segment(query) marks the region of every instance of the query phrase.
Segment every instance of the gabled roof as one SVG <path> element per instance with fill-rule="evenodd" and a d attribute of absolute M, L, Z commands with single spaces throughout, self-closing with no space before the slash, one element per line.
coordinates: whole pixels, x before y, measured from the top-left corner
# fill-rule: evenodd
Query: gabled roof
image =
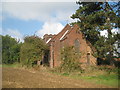
<path fill-rule="evenodd" d="M 63 39 L 68 32 L 67 30 L 68 30 L 68 29 L 65 28 L 69 27 L 69 30 L 71 30 L 71 26 L 68 24 L 62 29 L 62 31 L 57 34 L 58 34 L 51 38 L 51 40 L 48 42 L 49 43 L 53 41 L 57 38 L 58 35 L 60 35 L 61 33 L 63 33 L 62 36 L 63 36 Z M 62 32 L 66 32 L 66 34 Z M 63 34 L 65 34 L 63 35 Z M 67 32 L 66 31 L 67 31 Z M 62 39 L 62 38 L 61 39 Z"/>
<path fill-rule="evenodd" d="M 61 37 L 60 40 L 61 40 L 66 36 L 69 31 L 68 29 Z"/>
<path fill-rule="evenodd" d="M 60 38 L 59 36 L 59 40 L 61 41 L 64 40 L 68 33 L 69 34 L 74 28 L 79 27 L 76 23 L 74 26 L 70 26 L 68 23 L 61 31 L 62 32 L 60 32 L 49 40 L 47 43 L 49 43 L 55 40 L 57 37 L 58 36 L 61 34 L 62 34 Z"/>
<path fill-rule="evenodd" d="M 51 38 L 49 38 L 46 42 L 46 43 L 50 42 Z"/>

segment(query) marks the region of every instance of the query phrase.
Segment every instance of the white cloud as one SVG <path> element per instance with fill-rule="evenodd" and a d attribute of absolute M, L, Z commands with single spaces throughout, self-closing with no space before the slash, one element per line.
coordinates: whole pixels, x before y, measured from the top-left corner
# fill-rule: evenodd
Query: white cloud
<path fill-rule="evenodd" d="M 0 0 L 3 2 L 73 2 L 78 1 L 80 0 Z M 98 2 L 98 1 L 102 2 L 106 2 L 106 0 L 81 0 L 79 1 L 86 2 Z M 107 0 L 110 2 L 118 2 L 120 0 Z"/>
<path fill-rule="evenodd" d="M 79 0 L 0 0 L 3 2 L 74 2 Z"/>
<path fill-rule="evenodd" d="M 2 3 L 0 1 L 0 23 L 2 20 Z"/>
<path fill-rule="evenodd" d="M 60 32 L 64 27 L 61 23 L 57 22 L 45 22 L 42 28 L 43 29 L 41 29 L 36 32 L 36 35 L 40 36 L 38 37 L 43 37 L 43 35 L 48 34 L 56 34 Z"/>
<path fill-rule="evenodd" d="M 107 30 L 104 30 L 100 32 L 100 35 L 103 36 L 107 37 L 108 35 L 108 34 Z M 115 34 L 120 33 L 120 30 L 117 28 L 113 29 L 110 31 Z"/>
<path fill-rule="evenodd" d="M 9 3 L 4 1 L 2 4 L 3 4 L 3 15 L 5 20 L 7 18 L 5 17 L 10 17 L 14 18 L 28 21 L 31 20 L 37 20 L 44 23 L 45 24 L 41 27 L 43 28 L 39 30 L 35 33 L 41 37 L 45 34 L 47 33 L 48 34 L 56 34 L 61 31 L 64 26 L 59 22 L 63 22 L 65 21 L 69 23 L 69 22 L 73 21 L 70 17 L 76 10 L 78 7 L 76 3 L 74 2 L 69 2 L 71 1 L 67 2 L 31 2 L 33 3 L 29 2 L 13 2 Z M 17 31 L 14 30 L 13 32 L 9 30 L 6 32 L 12 32 L 12 36 L 16 37 L 15 31 L 17 33 L 18 29 Z M 21 39 L 21 35 L 17 35 L 20 37 Z"/>
<path fill-rule="evenodd" d="M 2 33 L 4 35 L 10 35 L 13 39 L 14 37 L 17 41 L 21 40 L 19 41 L 23 42 L 23 36 L 18 30 L 6 29 L 8 30 L 3 30 Z"/>
<path fill-rule="evenodd" d="M 3 13 L 7 13 L 7 17 L 8 16 L 24 20 L 38 20 L 43 22 L 48 21 L 61 21 L 66 20 L 71 21 L 70 17 L 75 11 L 78 7 L 78 5 L 74 2 L 31 2 L 33 3 L 29 2 L 14 2 L 10 3 L 4 2 L 3 5 Z"/>
<path fill-rule="evenodd" d="M 100 35 L 103 36 L 107 37 L 108 35 L 107 30 L 104 30 L 100 32 Z"/>
<path fill-rule="evenodd" d="M 110 32 L 117 34 L 115 33 L 120 33 L 120 31 L 117 27 L 116 29 L 112 29 L 112 31 Z"/>

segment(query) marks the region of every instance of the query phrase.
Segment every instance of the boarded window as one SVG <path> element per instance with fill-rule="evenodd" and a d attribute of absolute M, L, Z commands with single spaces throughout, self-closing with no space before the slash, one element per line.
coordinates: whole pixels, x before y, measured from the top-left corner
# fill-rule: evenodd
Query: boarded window
<path fill-rule="evenodd" d="M 78 39 L 77 38 L 74 42 L 74 45 L 76 53 L 79 53 L 80 51 L 80 43 Z"/>

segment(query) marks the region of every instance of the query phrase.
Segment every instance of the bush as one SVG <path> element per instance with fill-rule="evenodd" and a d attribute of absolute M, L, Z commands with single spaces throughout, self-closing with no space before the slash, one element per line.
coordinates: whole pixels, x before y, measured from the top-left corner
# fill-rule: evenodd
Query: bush
<path fill-rule="evenodd" d="M 119 76 L 119 73 L 120 69 L 112 66 L 101 66 L 97 68 L 99 69 L 97 70 L 102 70 L 107 72 L 109 74 L 113 72 L 114 73 L 118 74 Z"/>
<path fill-rule="evenodd" d="M 46 52 L 47 50 L 48 52 L 48 47 L 42 39 L 37 36 L 29 36 L 25 37 L 23 45 L 22 45 L 20 53 L 21 53 L 21 57 L 20 58 L 21 62 L 23 65 L 32 66 L 34 62 L 39 60 L 40 62 L 42 60 L 44 55 Z"/>
<path fill-rule="evenodd" d="M 66 47 L 61 50 L 61 57 L 62 63 L 60 67 L 60 71 L 64 71 L 69 73 L 77 70 L 81 70 L 80 64 L 79 60 L 81 56 L 81 53 L 80 52 L 76 52 L 73 46 L 69 47 L 71 46 L 67 47 Z"/>

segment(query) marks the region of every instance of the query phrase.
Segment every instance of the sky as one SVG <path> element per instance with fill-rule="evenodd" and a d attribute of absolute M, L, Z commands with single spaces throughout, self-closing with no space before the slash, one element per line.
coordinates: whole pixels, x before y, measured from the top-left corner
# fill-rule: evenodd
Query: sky
<path fill-rule="evenodd" d="M 56 34 L 62 30 L 66 24 L 71 22 L 76 21 L 70 18 L 70 16 L 80 7 L 74 2 L 23 2 L 19 2 L 19 0 L 15 2 L 14 0 L 12 2 L 8 2 L 7 0 L 3 2 L 2 2 L 0 6 L 2 6 L 2 8 L 0 11 L 0 21 L 3 21 L 1 22 L 0 23 L 3 25 L 0 25 L 0 32 L 2 35 L 6 35 L 7 34 L 18 40 L 23 41 L 23 38 L 28 35 L 35 35 L 33 34 L 40 36 L 38 37 L 43 37 L 44 34 Z M 2 29 L 2 32 L 1 31 Z"/>
<path fill-rule="evenodd" d="M 14 38 L 23 42 L 24 37 L 28 35 L 36 35 L 42 38 L 44 34 L 56 34 L 60 32 L 65 26 L 66 24 L 77 21 L 70 18 L 70 16 L 80 7 L 76 4 L 76 0 L 2 0 L 2 1 L 0 4 L 0 24 L 0 34 L 4 35 L 8 35 L 7 34 Z M 107 31 L 103 31 L 102 30 L 101 35 L 106 35 Z"/>

